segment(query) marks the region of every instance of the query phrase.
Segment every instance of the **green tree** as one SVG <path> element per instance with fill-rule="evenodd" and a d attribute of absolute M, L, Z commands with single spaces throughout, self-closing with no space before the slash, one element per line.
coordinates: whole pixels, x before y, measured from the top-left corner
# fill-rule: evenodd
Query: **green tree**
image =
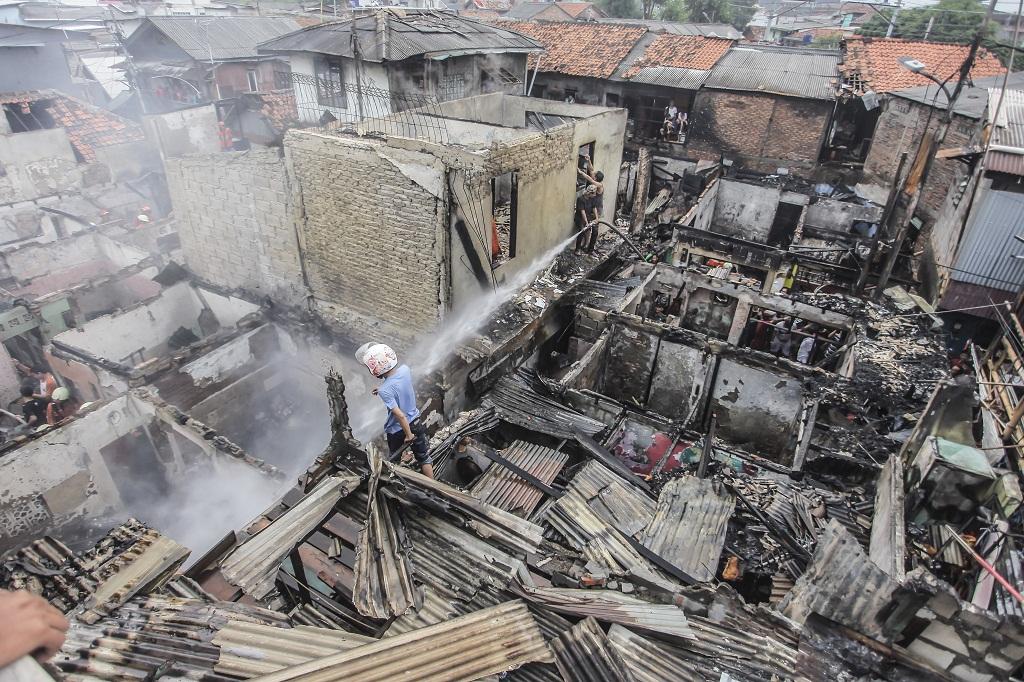
<path fill-rule="evenodd" d="M 680 22 L 686 21 L 688 17 L 688 11 L 684 0 L 665 0 L 660 8 L 658 18 L 665 21 Z"/>
<path fill-rule="evenodd" d="M 974 37 L 985 18 L 986 6 L 978 0 L 942 0 L 937 4 L 932 6 L 901 10 L 896 15 L 893 28 L 892 37 L 939 42 L 969 43 Z M 868 36 L 885 36 L 892 16 L 892 10 L 883 10 L 875 15 L 861 27 L 860 34 Z M 986 36 L 990 37 L 995 33 L 996 24 L 992 21 L 986 29 Z"/>
<path fill-rule="evenodd" d="M 757 4 L 756 0 L 734 0 L 728 5 L 731 15 L 730 22 L 737 30 L 742 31 L 753 18 L 757 10 Z"/>
<path fill-rule="evenodd" d="M 610 17 L 619 18 L 641 18 L 640 3 L 636 0 L 597 0 L 596 4 Z"/>
<path fill-rule="evenodd" d="M 687 10 L 687 20 L 694 23 L 726 23 L 730 22 L 732 17 L 731 10 L 728 0 L 684 0 Z"/>

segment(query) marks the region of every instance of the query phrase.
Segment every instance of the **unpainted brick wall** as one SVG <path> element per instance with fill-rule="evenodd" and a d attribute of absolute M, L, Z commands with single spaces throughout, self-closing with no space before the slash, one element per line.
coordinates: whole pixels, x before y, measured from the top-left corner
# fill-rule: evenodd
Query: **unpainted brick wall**
<path fill-rule="evenodd" d="M 306 295 L 304 286 L 292 207 L 293 203 L 283 159 L 278 149 L 255 148 L 248 151 L 192 155 L 166 159 L 166 172 L 169 189 L 178 220 L 178 229 L 187 265 L 196 275 L 214 284 L 233 289 L 242 289 L 258 296 L 266 295 L 289 304 L 300 304 Z"/>
<path fill-rule="evenodd" d="M 687 142 L 688 148 L 700 156 L 708 158 L 733 154 L 747 156 L 817 163 L 832 108 L 830 102 L 765 94 L 726 91 L 702 90 L 697 94 L 691 118 L 692 126 Z"/>
<path fill-rule="evenodd" d="M 885 110 L 879 118 L 864 166 L 864 181 L 887 188 L 897 181 L 896 174 L 902 153 L 907 151 L 908 157 L 904 169 L 904 176 L 912 166 L 926 126 L 936 132 L 940 124 L 941 112 L 936 110 L 929 121 L 929 106 L 897 97 L 889 97 L 885 104 Z M 963 165 L 954 159 L 934 159 L 918 207 L 918 212 L 924 216 L 929 223 L 937 219 L 940 214 L 946 194 L 952 183 L 961 181 Z M 968 145 L 980 130 L 980 122 L 960 115 L 955 115 L 941 147 L 948 148 Z"/>
<path fill-rule="evenodd" d="M 356 313 L 352 318 L 372 318 L 409 336 L 432 329 L 440 316 L 441 256 L 440 225 L 444 209 L 442 201 L 403 173 L 395 164 L 377 152 L 387 146 L 376 141 L 339 138 L 311 133 L 291 132 L 286 140 L 289 160 L 302 193 L 304 218 L 301 224 L 310 287 L 315 299 Z"/>

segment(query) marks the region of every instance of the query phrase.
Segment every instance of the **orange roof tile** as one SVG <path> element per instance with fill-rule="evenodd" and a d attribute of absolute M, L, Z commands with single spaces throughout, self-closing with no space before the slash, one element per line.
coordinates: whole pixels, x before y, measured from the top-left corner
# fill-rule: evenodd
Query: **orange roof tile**
<path fill-rule="evenodd" d="M 571 16 L 575 18 L 595 5 L 591 2 L 557 2 L 558 6 L 567 12 Z"/>
<path fill-rule="evenodd" d="M 71 144 L 84 161 L 91 162 L 96 160 L 96 149 L 119 144 L 144 140 L 145 136 L 141 127 L 134 122 L 65 94 L 47 90 L 12 93 L 0 96 L 0 101 L 7 103 L 46 101 L 45 108 L 52 118 L 56 127 L 64 128 Z"/>
<path fill-rule="evenodd" d="M 646 27 L 587 23 L 565 22 L 534 23 L 529 22 L 502 21 L 499 25 L 527 36 L 539 42 L 546 48 L 541 55 L 540 70 L 568 75 L 601 78 L 610 77 L 635 44 L 647 31 Z M 529 65 L 532 69 L 538 62 L 538 55 L 529 55 Z"/>
<path fill-rule="evenodd" d="M 627 78 L 632 77 L 644 67 L 651 66 L 661 66 L 702 70 L 710 70 L 735 42 L 729 39 L 687 35 L 664 34 L 658 36 L 647 48 L 641 56 L 622 74 Z"/>
<path fill-rule="evenodd" d="M 839 67 L 845 81 L 858 91 L 869 88 L 880 93 L 928 85 L 932 82 L 923 76 L 911 72 L 898 63 L 901 57 L 910 57 L 924 63 L 928 72 L 942 80 L 955 75 L 970 51 L 967 45 L 880 38 L 852 37 L 845 40 L 845 60 Z M 981 48 L 971 72 L 971 78 L 981 78 L 1003 74 L 1005 69 L 996 57 L 986 50 Z"/>

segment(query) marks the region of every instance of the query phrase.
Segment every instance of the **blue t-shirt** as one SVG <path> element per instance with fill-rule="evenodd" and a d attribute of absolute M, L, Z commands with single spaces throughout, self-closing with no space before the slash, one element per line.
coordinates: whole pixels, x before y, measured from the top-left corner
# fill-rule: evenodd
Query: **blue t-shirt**
<path fill-rule="evenodd" d="M 402 364 L 391 375 L 387 377 L 378 389 L 378 395 L 384 403 L 388 411 L 384 429 L 386 433 L 399 433 L 403 428 L 391 411 L 395 407 L 399 407 L 410 423 L 416 419 L 420 413 L 417 407 L 411 372 L 407 365 Z"/>

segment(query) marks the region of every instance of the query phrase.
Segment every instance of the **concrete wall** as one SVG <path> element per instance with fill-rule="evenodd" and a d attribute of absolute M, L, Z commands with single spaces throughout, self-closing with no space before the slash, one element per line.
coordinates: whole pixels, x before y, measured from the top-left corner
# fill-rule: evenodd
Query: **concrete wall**
<path fill-rule="evenodd" d="M 300 303 L 306 297 L 294 223 L 293 196 L 280 150 L 269 148 L 255 148 L 244 152 L 230 152 L 169 158 L 166 163 L 168 184 L 178 220 L 178 230 L 187 266 L 202 279 L 229 289 L 242 289 L 256 296 L 266 296 L 293 304 Z"/>
<path fill-rule="evenodd" d="M 0 70 L 0 92 L 20 92 L 53 89 L 81 98 L 87 98 L 87 89 L 72 79 L 68 63 L 62 43 L 68 39 L 63 31 L 41 30 L 18 25 L 15 30 L 18 40 L 26 40 L 33 43 L 40 42 L 45 43 L 37 47 L 8 47 L 4 49 L 4 68 Z"/>
<path fill-rule="evenodd" d="M 0 278 L 17 280 L 21 288 L 29 288 L 36 296 L 72 287 L 97 276 L 109 274 L 137 264 L 147 258 L 148 254 L 95 232 L 84 232 L 58 241 L 40 244 L 29 244 L 0 253 Z"/>
<path fill-rule="evenodd" d="M 343 107 L 333 107 L 321 104 L 317 100 L 316 88 L 311 82 L 295 84 L 296 106 L 300 121 L 311 124 L 317 124 L 322 113 L 327 110 L 340 121 L 353 121 L 358 120 L 360 108 L 358 98 L 352 93 L 347 94 Z M 385 92 L 390 92 L 388 75 L 383 63 L 363 62 L 360 74 L 362 86 L 368 89 L 375 89 Z M 311 78 L 316 78 L 315 60 L 320 58 L 312 53 L 296 53 L 289 56 L 292 73 Z M 382 116 L 390 113 L 390 101 L 380 97 L 365 95 L 362 108 L 364 115 Z M 357 84 L 354 60 L 342 59 L 343 80 L 346 85 Z"/>
<path fill-rule="evenodd" d="M 720 155 L 758 157 L 777 160 L 781 166 L 790 161 L 814 164 L 818 161 L 833 109 L 833 102 L 798 98 L 759 93 L 702 89 L 697 93 L 690 116 L 691 126 L 687 141 L 687 148 L 703 158 L 716 158 Z"/>
<path fill-rule="evenodd" d="M 26 201 L 67 191 L 81 181 L 81 173 L 77 166 L 76 158 L 64 128 L 58 128 L 0 135 L 0 204 Z"/>
<path fill-rule="evenodd" d="M 717 414 L 720 437 L 746 446 L 750 451 L 773 459 L 786 451 L 802 406 L 803 387 L 797 379 L 739 364 L 734 360 L 722 358 L 715 383 L 712 389 L 711 409 Z"/>
<path fill-rule="evenodd" d="M 313 297 L 329 306 L 324 312 L 336 316 L 355 333 L 380 331 L 408 339 L 433 327 L 440 317 L 444 236 L 441 220 L 445 210 L 444 167 L 440 160 L 424 153 L 399 149 L 377 142 L 293 131 L 286 137 L 286 148 L 303 201 L 301 231 L 306 268 Z M 374 329 L 374 320 L 385 324 L 385 329 Z"/>
<path fill-rule="evenodd" d="M 200 339 L 204 336 L 199 317 L 207 307 L 223 328 L 233 326 L 243 316 L 258 309 L 256 305 L 237 299 L 229 299 L 209 291 L 199 292 L 188 283 L 182 282 L 164 290 L 158 298 L 134 308 L 116 314 L 99 317 L 75 329 L 56 335 L 54 340 L 102 358 L 132 366 L 138 364 L 139 354 L 129 361 L 133 353 L 141 351 L 143 359 L 151 359 L 166 351 L 168 338 L 181 327 L 190 328 Z"/>
<path fill-rule="evenodd" d="M 178 157 L 190 154 L 218 153 L 221 149 L 218 133 L 218 121 L 215 107 L 211 104 L 171 112 L 143 117 L 143 124 L 148 138 L 155 141 L 166 158 Z"/>
<path fill-rule="evenodd" d="M 745 183 L 724 179 L 718 180 L 720 185 L 715 203 L 712 231 L 742 239 L 762 243 L 766 241 L 773 223 L 781 196 L 781 192 L 778 188 Z"/>
<path fill-rule="evenodd" d="M 713 359 L 712 355 L 686 345 L 662 340 L 653 371 L 650 396 L 646 407 L 673 420 L 684 421 L 692 415 L 702 393 L 706 374 Z"/>
<path fill-rule="evenodd" d="M 119 511 L 121 500 L 115 483 L 99 451 L 100 447 L 136 428 L 151 419 L 129 402 L 128 396 L 122 396 L 89 415 L 41 437 L 0 458 L 0 477 L 5 482 L 0 494 L 0 552 L 50 532 L 71 526 L 85 527 L 89 521 L 99 521 Z"/>

